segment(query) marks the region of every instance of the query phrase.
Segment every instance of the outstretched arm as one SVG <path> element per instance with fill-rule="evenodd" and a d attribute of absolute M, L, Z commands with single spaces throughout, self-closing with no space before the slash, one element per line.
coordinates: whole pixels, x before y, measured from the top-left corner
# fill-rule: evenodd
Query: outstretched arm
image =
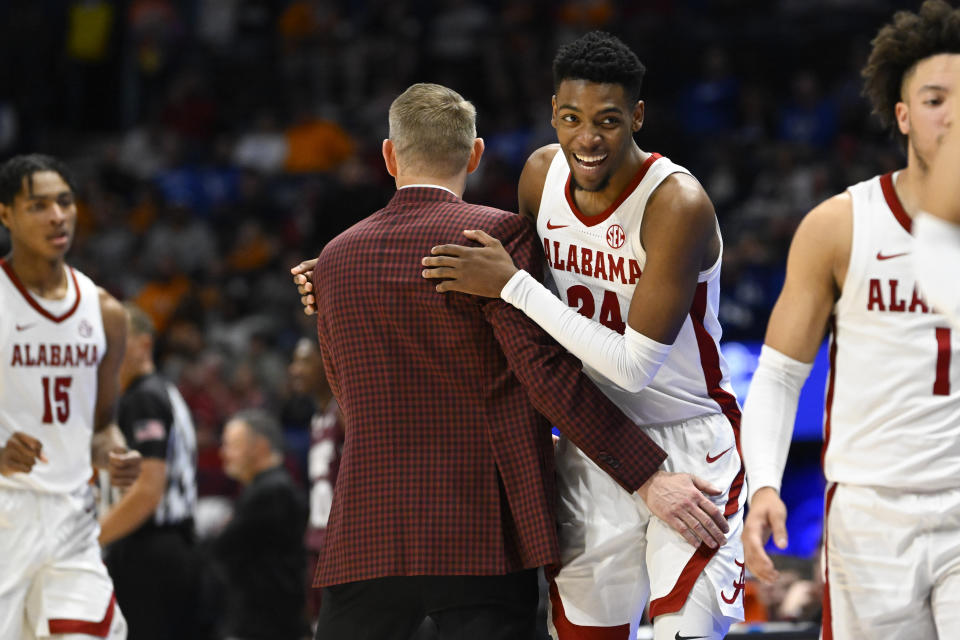
<path fill-rule="evenodd" d="M 786 520 L 787 510 L 779 495 L 780 483 L 791 439 L 799 395 L 827 328 L 827 323 L 847 267 L 852 229 L 852 211 L 849 198 L 846 194 L 832 198 L 814 209 L 801 223 L 791 244 L 784 287 L 772 312 L 759 364 L 753 378 L 745 405 L 741 427 L 741 449 L 750 489 L 750 507 L 744 527 L 743 540 L 747 568 L 764 582 L 773 582 L 777 576 L 775 566 L 763 547 L 772 534 L 779 549 L 787 546 Z"/>

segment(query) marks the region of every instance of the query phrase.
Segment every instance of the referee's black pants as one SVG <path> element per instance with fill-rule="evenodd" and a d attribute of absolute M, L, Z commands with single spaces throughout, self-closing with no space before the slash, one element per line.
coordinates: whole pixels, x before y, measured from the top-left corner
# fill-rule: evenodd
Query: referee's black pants
<path fill-rule="evenodd" d="M 324 588 L 315 640 L 408 640 L 427 616 L 435 623 L 441 640 L 531 640 L 536 637 L 536 621 L 539 592 L 536 568 L 498 576 L 408 576 L 379 578 L 348 583 Z"/>

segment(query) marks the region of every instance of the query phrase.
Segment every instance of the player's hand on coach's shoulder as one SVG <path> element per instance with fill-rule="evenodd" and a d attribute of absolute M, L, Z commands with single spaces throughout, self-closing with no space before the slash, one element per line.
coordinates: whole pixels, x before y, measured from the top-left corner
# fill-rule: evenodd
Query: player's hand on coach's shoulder
<path fill-rule="evenodd" d="M 422 271 L 423 277 L 429 279 L 444 279 L 435 286 L 438 292 L 454 291 L 491 298 L 499 298 L 504 287 L 510 279 L 518 270 L 511 256 L 503 247 L 500 241 L 479 230 L 464 230 L 464 236 L 479 243 L 481 247 L 470 247 L 453 244 L 436 246 L 431 249 L 431 256 L 422 258 L 423 266 L 428 267 Z"/>
<path fill-rule="evenodd" d="M 110 483 L 115 487 L 123 489 L 128 488 L 134 483 L 139 476 L 141 470 L 142 456 L 138 451 L 118 448 L 109 452 L 108 457 L 108 470 L 110 478 Z"/>
<path fill-rule="evenodd" d="M 703 494 L 720 495 L 722 491 L 697 477 L 684 473 L 673 473 L 660 470 L 654 473 L 637 491 L 651 512 L 680 534 L 692 545 L 696 547 L 703 543 L 712 548 L 717 548 L 726 542 L 725 533 L 729 532 L 729 526 L 721 510 Z"/>
<path fill-rule="evenodd" d="M 742 537 L 747 569 L 760 580 L 767 583 L 775 582 L 779 574 L 764 547 L 772 533 L 775 545 L 781 549 L 786 548 L 788 541 L 786 526 L 787 509 L 774 487 L 767 486 L 757 490 L 751 499 Z"/>
<path fill-rule="evenodd" d="M 17 472 L 29 473 L 38 460 L 44 463 L 49 462 L 42 452 L 42 442 L 22 432 L 14 432 L 7 441 L 0 449 L 0 475 L 7 476 Z"/>
<path fill-rule="evenodd" d="M 313 315 L 317 313 L 316 301 L 313 293 L 313 285 L 311 281 L 311 275 L 318 260 L 319 259 L 315 258 L 310 260 L 304 261 L 290 269 L 293 276 L 293 281 L 300 293 L 305 315 Z"/>

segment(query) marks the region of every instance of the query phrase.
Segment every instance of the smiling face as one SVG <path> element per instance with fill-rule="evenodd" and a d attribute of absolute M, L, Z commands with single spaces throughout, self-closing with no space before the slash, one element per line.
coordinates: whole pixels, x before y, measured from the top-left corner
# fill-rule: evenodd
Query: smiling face
<path fill-rule="evenodd" d="M 75 197 L 67 182 L 55 171 L 39 171 L 32 174 L 31 179 L 24 178 L 21 189 L 10 205 L 0 204 L 0 220 L 10 231 L 14 253 L 25 252 L 50 261 L 62 260 L 69 249 L 73 238 L 77 213 Z"/>
<path fill-rule="evenodd" d="M 639 152 L 632 135 L 642 127 L 644 108 L 643 101 L 633 102 L 626 97 L 623 86 L 617 84 L 599 83 L 576 79 L 568 79 L 561 82 L 553 99 L 552 123 L 557 132 L 558 141 L 567 160 L 575 187 L 587 192 L 601 192 L 612 185 L 618 193 L 623 184 L 636 170 L 626 161 L 634 151 Z"/>
<path fill-rule="evenodd" d="M 902 100 L 896 104 L 895 111 L 899 130 L 909 138 L 908 154 L 911 164 L 915 163 L 925 172 L 943 137 L 953 123 L 949 100 L 956 100 L 960 84 L 960 54 L 939 54 L 921 60 L 905 75 L 901 90 Z"/>

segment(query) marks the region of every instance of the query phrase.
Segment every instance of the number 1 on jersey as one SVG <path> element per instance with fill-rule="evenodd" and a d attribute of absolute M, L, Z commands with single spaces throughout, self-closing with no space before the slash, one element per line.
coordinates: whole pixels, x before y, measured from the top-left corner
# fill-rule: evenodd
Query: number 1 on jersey
<path fill-rule="evenodd" d="M 51 395 L 51 378 L 44 375 L 42 379 L 44 402 L 44 411 L 42 420 L 43 424 L 52 424 L 54 420 L 54 405 L 56 410 L 56 420 L 63 425 L 69 419 L 70 411 L 68 391 L 72 381 L 72 377 L 68 376 L 53 378 L 52 391 Z"/>
<path fill-rule="evenodd" d="M 938 351 L 937 353 L 936 376 L 933 388 L 933 395 L 950 395 L 950 370 L 952 350 L 951 337 L 951 328 L 935 328 Z"/>

